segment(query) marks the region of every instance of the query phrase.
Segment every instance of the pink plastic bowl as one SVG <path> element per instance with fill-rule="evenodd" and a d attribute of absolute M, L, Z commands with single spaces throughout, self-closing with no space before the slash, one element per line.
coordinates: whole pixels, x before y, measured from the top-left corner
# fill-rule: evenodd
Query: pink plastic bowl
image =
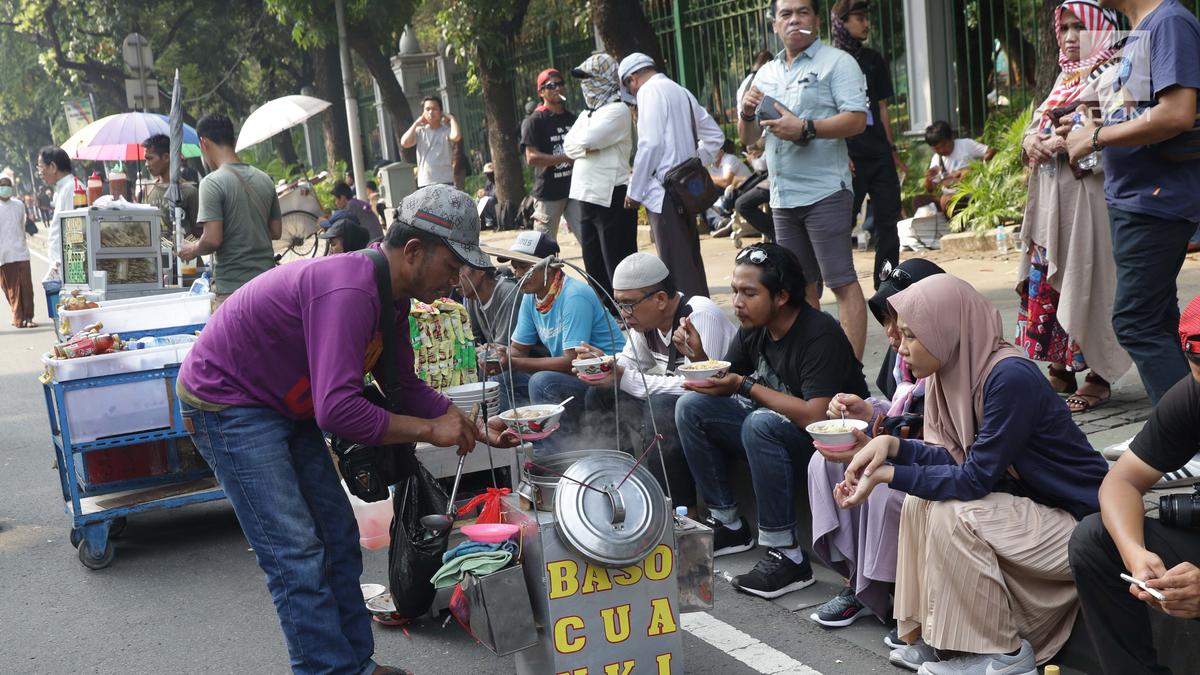
<path fill-rule="evenodd" d="M 857 444 L 855 443 L 829 445 L 814 441 L 813 445 L 822 450 L 829 453 L 840 453 L 854 450 Z"/>
<path fill-rule="evenodd" d="M 472 541 L 486 543 L 498 543 L 508 540 L 519 532 L 519 526 L 512 524 L 495 523 L 497 524 L 475 524 L 463 526 L 460 531 Z"/>

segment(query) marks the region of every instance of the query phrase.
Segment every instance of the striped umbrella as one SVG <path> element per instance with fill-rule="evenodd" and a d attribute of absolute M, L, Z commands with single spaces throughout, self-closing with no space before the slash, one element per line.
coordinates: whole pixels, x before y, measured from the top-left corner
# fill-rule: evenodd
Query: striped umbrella
<path fill-rule="evenodd" d="M 112 161 L 144 160 L 143 142 L 152 135 L 163 134 L 170 136 L 169 118 L 165 115 L 153 113 L 131 112 L 107 116 L 88 125 L 75 134 L 61 146 L 73 159 Z M 182 157 L 200 157 L 199 140 L 193 127 L 183 125 Z"/>

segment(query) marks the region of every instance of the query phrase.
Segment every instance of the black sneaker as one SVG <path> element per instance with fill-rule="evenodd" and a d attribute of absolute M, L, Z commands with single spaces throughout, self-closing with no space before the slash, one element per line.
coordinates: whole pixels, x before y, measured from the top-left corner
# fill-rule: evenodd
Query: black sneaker
<path fill-rule="evenodd" d="M 772 599 L 809 586 L 815 582 L 810 562 L 807 557 L 798 565 L 776 548 L 770 548 L 764 558 L 758 562 L 752 571 L 734 578 L 732 584 L 738 590 L 765 598 Z"/>
<path fill-rule="evenodd" d="M 844 627 L 865 616 L 873 616 L 873 612 L 858 601 L 852 588 L 846 587 L 835 597 L 818 608 L 816 612 L 810 615 L 810 619 L 815 622 L 828 627 Z"/>
<path fill-rule="evenodd" d="M 738 519 L 742 526 L 737 530 L 732 530 L 710 516 L 703 522 L 714 530 L 714 557 L 737 553 L 753 549 L 756 543 L 754 534 L 743 516 Z"/>

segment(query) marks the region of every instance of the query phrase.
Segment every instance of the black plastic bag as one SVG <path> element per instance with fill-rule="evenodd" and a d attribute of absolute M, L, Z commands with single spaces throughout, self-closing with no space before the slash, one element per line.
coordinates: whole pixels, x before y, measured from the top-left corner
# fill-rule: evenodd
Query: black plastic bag
<path fill-rule="evenodd" d="M 414 473 L 397 485 L 394 497 L 394 517 L 392 525 L 388 567 L 388 580 L 397 613 L 403 617 L 413 619 L 425 614 L 432 604 L 436 592 L 431 582 L 434 575 L 442 566 L 442 557 L 447 549 L 449 530 L 435 535 L 421 525 L 420 518 L 425 515 L 445 514 L 447 510 L 448 496 L 436 480 L 423 465 L 418 464 Z"/>

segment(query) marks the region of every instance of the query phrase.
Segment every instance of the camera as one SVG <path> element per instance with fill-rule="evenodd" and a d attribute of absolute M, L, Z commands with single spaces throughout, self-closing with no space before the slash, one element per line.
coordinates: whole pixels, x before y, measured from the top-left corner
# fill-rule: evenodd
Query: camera
<path fill-rule="evenodd" d="M 1159 502 L 1159 521 L 1165 525 L 1177 527 L 1200 527 L 1200 482 L 1194 486 L 1194 492 L 1190 494 L 1176 494 L 1161 496 Z"/>

